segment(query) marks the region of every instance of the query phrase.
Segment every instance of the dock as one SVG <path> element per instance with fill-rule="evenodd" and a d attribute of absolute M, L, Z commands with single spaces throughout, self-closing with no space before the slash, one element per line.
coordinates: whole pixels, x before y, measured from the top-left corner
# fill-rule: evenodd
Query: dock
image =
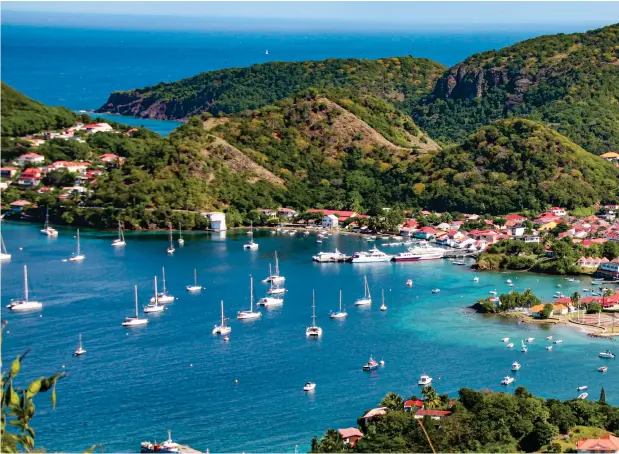
<path fill-rule="evenodd" d="M 476 257 L 479 253 L 480 252 L 465 251 L 454 249 L 450 249 L 445 251 L 443 258 L 450 259 L 448 258 L 467 257 Z"/>

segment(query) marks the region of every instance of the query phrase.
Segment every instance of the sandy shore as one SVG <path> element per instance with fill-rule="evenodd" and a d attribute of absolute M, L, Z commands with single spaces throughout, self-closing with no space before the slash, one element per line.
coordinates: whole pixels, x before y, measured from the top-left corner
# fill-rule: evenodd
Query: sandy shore
<path fill-rule="evenodd" d="M 520 323 L 527 324 L 550 325 L 563 325 L 573 327 L 581 332 L 593 337 L 610 338 L 619 337 L 619 325 L 615 327 L 614 332 L 611 332 L 604 327 L 600 327 L 593 325 L 584 324 L 571 320 L 566 316 L 554 316 L 544 320 L 533 318 L 520 312 L 509 312 L 502 314 L 496 314 L 500 316 L 516 318 L 520 319 Z"/>

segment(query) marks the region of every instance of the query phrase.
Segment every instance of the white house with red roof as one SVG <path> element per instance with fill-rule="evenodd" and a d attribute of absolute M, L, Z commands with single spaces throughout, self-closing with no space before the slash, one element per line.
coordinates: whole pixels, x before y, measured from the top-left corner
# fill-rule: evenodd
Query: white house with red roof
<path fill-rule="evenodd" d="M 556 216 L 565 216 L 566 214 L 566 210 L 563 208 L 554 206 L 552 207 L 551 207 L 549 211 Z"/>
<path fill-rule="evenodd" d="M 36 168 L 27 168 L 19 177 L 17 181 L 18 185 L 30 188 L 38 186 L 42 177 L 42 173 L 40 169 Z"/>
<path fill-rule="evenodd" d="M 316 209 L 310 209 L 306 211 L 309 213 L 322 213 L 324 216 L 333 215 L 337 216 L 338 220 L 341 222 L 347 221 L 350 218 L 356 217 L 359 215 L 353 211 L 338 210 Z"/>
<path fill-rule="evenodd" d="M 105 132 L 109 132 L 113 131 L 113 130 L 112 126 L 107 123 L 95 123 L 93 124 L 88 124 L 83 126 L 82 129 L 89 133 Z"/>
<path fill-rule="evenodd" d="M 414 419 L 421 419 L 426 416 L 427 416 L 434 420 L 439 420 L 444 418 L 452 414 L 452 411 L 440 410 L 433 410 L 419 409 L 414 415 Z"/>
<path fill-rule="evenodd" d="M 612 434 L 608 434 L 604 436 L 597 438 L 584 439 L 577 442 L 576 447 L 576 451 L 579 453 L 619 453 L 619 437 L 617 437 Z"/>
<path fill-rule="evenodd" d="M 277 214 L 281 217 L 292 218 L 296 217 L 298 215 L 297 211 L 291 208 L 283 207 L 282 207 L 277 210 Z"/>
<path fill-rule="evenodd" d="M 98 160 L 106 164 L 117 164 L 121 165 L 123 164 L 125 159 L 113 153 L 106 153 L 99 156 L 98 155 Z"/>
<path fill-rule="evenodd" d="M 21 155 L 18 159 L 19 166 L 23 166 L 27 164 L 39 164 L 44 162 L 45 161 L 45 157 L 39 154 L 32 152 Z"/>
<path fill-rule="evenodd" d="M 47 171 L 66 169 L 70 172 L 77 173 L 85 173 L 87 169 L 92 163 L 86 162 L 82 162 L 60 161 L 56 161 L 47 167 Z"/>

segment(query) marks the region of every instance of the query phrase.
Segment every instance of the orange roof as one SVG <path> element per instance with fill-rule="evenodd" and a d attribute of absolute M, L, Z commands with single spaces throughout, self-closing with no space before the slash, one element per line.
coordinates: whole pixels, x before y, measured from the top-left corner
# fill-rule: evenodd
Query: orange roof
<path fill-rule="evenodd" d="M 604 158 L 619 158 L 619 153 L 613 152 L 608 152 L 603 154 L 599 157 Z"/>
<path fill-rule="evenodd" d="M 610 452 L 615 451 L 619 451 L 619 438 L 611 434 L 606 434 L 608 435 L 595 439 L 585 439 L 578 442 L 576 446 L 579 451 L 584 451 L 588 452 L 595 451 Z"/>
<path fill-rule="evenodd" d="M 338 431 L 344 440 L 345 439 L 352 437 L 358 437 L 362 438 L 363 434 L 359 429 L 355 428 L 346 428 L 342 429 L 338 429 Z"/>
<path fill-rule="evenodd" d="M 532 313 L 536 313 L 541 311 L 543 310 L 545 305 L 543 304 L 539 304 L 531 307 L 530 310 Z"/>

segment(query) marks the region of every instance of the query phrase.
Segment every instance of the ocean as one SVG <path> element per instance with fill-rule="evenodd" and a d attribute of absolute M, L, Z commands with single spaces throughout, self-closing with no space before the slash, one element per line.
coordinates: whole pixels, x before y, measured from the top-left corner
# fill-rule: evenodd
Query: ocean
<path fill-rule="evenodd" d="M 81 231 L 82 249 L 87 258 L 81 263 L 62 262 L 75 250 L 74 229 L 61 228 L 57 240 L 40 235 L 38 225 L 3 222 L 3 237 L 13 258 L 2 265 L 2 317 L 9 322 L 3 336 L 3 359 L 5 366 L 28 347 L 33 349 L 24 361 L 18 383 L 64 370 L 70 374 L 58 384 L 58 405 L 52 411 L 47 394 L 37 396 L 37 412 L 32 424 L 37 433 L 37 446 L 52 452 L 82 452 L 95 443 L 103 444 L 105 452 L 137 452 L 141 440 L 163 440 L 170 428 L 174 439 L 206 452 L 279 452 L 308 451 L 312 438 L 330 428 L 355 427 L 357 417 L 376 405 L 390 390 L 408 397 L 421 394 L 417 382 L 423 372 L 432 376 L 438 392 L 454 396 L 461 387 L 508 392 L 522 385 L 537 395 L 565 399 L 576 398 L 578 386 L 589 385 L 590 399 L 596 399 L 604 385 L 609 403 L 619 404 L 617 360 L 602 360 L 596 355 L 607 348 L 617 350 L 617 342 L 590 338 L 573 328 L 518 324 L 515 320 L 481 316 L 465 308 L 494 290 L 509 292 L 506 280 L 511 277 L 518 292 L 530 288 L 548 302 L 558 287 L 567 294 L 590 286 L 586 279 L 572 284 L 563 278 L 525 273 L 478 273 L 442 260 L 419 263 L 317 264 L 310 257 L 321 250 L 350 253 L 372 247 L 360 237 L 336 235 L 317 245 L 316 236 L 277 236 L 264 231 L 256 233 L 259 251 L 243 251 L 246 233 L 237 231 L 224 235 L 200 232 L 185 232 L 186 243 L 171 256 L 166 255 L 167 233 L 126 233 L 127 247 L 120 249 L 110 247 L 116 232 Z M 253 275 L 257 299 L 264 295 L 268 286 L 260 281 L 267 276 L 277 250 L 287 290 L 283 308 L 263 311 L 263 318 L 252 322 L 236 321 L 235 312 L 249 308 L 249 276 Z M 140 307 L 153 294 L 153 277 L 165 266 L 167 287 L 178 299 L 161 315 L 150 316 L 148 327 L 129 329 L 121 327 L 122 320 L 133 312 L 133 286 L 138 284 Z M 27 263 L 31 295 L 45 304 L 42 313 L 12 313 L 4 307 L 11 299 L 23 296 L 23 265 Z M 219 320 L 221 300 L 232 329 L 228 344 L 210 332 Z M 311 322 L 312 290 L 316 293 L 317 324 L 324 330 L 321 340 L 306 339 L 304 330 Z M 515 359 L 523 365 L 514 384 L 506 388 L 499 384 Z M 353 307 L 354 300 L 362 295 L 364 275 L 368 280 L 373 300 L 371 307 Z M 349 315 L 345 320 L 330 320 L 328 311 L 337 309 L 340 289 Z M 186 293 L 185 286 L 192 283 L 194 267 L 204 290 L 197 295 Z M 371 354 L 386 366 L 371 373 L 361 370 Z M 81 332 L 87 354 L 77 358 L 71 357 Z M 520 340 L 535 337 L 527 354 L 519 352 Z M 546 352 L 548 334 L 565 341 Z M 318 383 L 314 394 L 301 390 L 306 381 Z M 502 338 L 509 336 L 517 348 L 507 349 Z M 382 289 L 388 310 L 379 310 Z M 603 375 L 595 369 L 608 363 L 609 371 Z M 384 248 L 379 240 L 378 247 L 393 253 L 401 248 Z M 414 281 L 412 289 L 405 286 L 407 278 Z"/>

